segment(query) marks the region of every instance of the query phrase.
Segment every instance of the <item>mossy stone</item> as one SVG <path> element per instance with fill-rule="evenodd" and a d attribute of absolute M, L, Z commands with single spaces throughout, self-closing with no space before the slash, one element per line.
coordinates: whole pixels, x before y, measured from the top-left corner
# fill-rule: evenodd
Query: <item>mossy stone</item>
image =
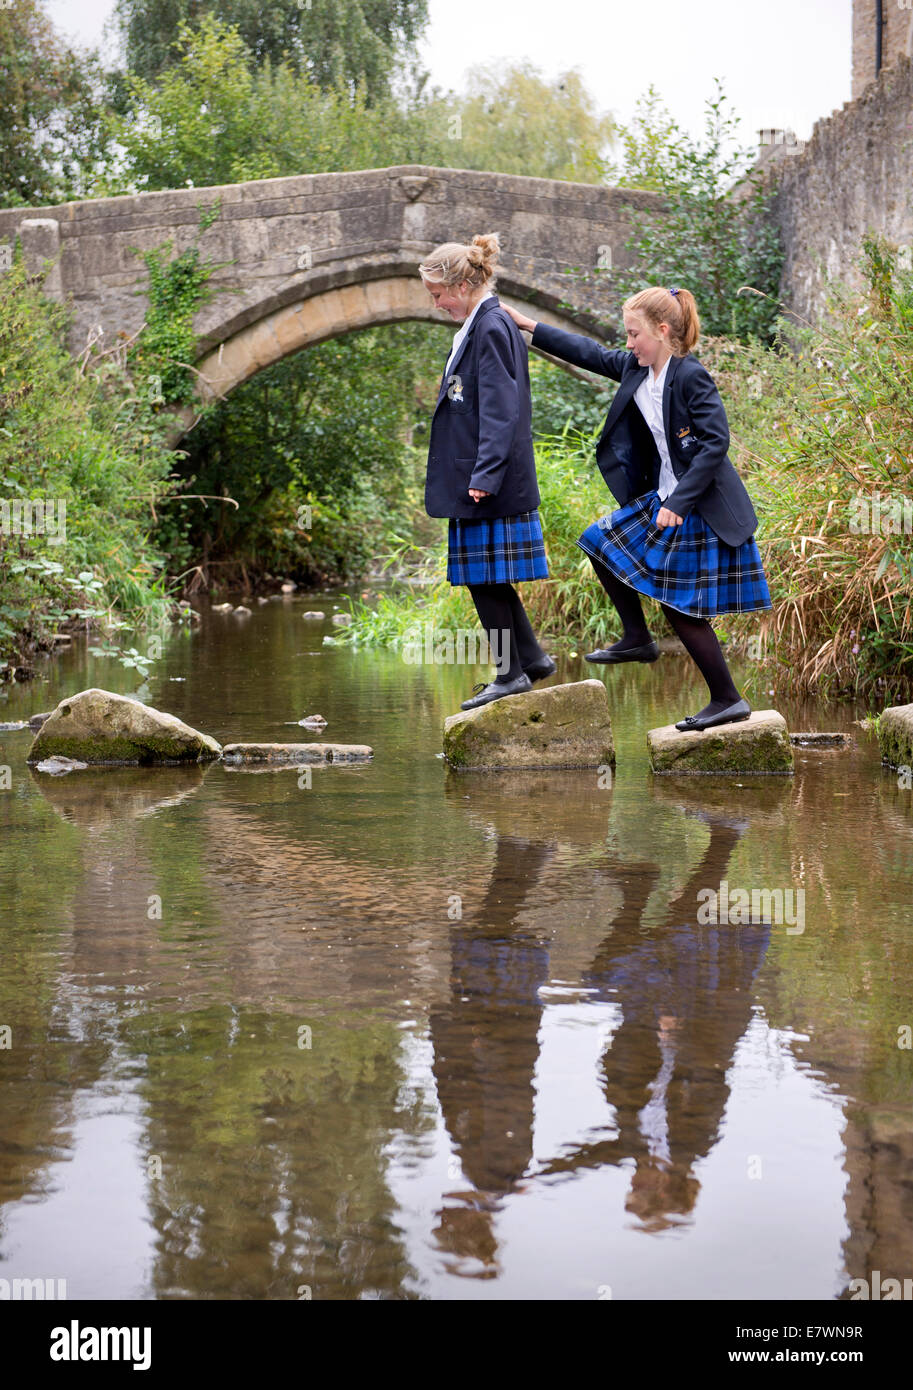
<path fill-rule="evenodd" d="M 444 720 L 443 752 L 450 766 L 460 770 L 560 768 L 615 766 L 615 753 L 605 685 L 592 679 L 506 697 L 473 710 L 461 712 Z"/>
<path fill-rule="evenodd" d="M 37 733 L 26 760 L 32 764 L 57 755 L 90 764 L 169 764 L 204 761 L 220 757 L 221 747 L 216 740 L 192 728 L 176 717 L 147 706 L 137 700 L 97 688 L 91 688 L 61 701 Z"/>
<path fill-rule="evenodd" d="M 878 722 L 878 740 L 883 761 L 894 767 L 913 766 L 913 703 L 908 705 L 887 707 L 882 713 Z"/>
<path fill-rule="evenodd" d="M 670 725 L 650 730 L 647 739 L 653 772 L 663 774 L 715 774 L 724 773 L 781 775 L 794 773 L 794 759 L 788 729 L 782 715 L 773 710 L 754 711 L 746 720 L 701 731 L 683 732 Z"/>

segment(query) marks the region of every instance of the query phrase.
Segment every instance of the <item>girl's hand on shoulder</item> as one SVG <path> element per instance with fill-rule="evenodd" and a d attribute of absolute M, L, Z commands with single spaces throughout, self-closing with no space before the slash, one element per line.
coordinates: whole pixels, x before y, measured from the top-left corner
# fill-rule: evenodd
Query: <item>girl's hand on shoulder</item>
<path fill-rule="evenodd" d="M 663 528 L 667 526 L 683 524 L 683 518 L 674 513 L 666 507 L 661 507 L 657 514 L 655 523 L 657 527 Z"/>
<path fill-rule="evenodd" d="M 477 503 L 490 494 L 482 490 L 476 489 L 469 489 L 468 492 L 473 501 Z"/>
<path fill-rule="evenodd" d="M 519 313 L 502 301 L 500 301 L 500 307 L 510 316 L 521 331 L 525 331 L 531 333 L 535 330 L 536 325 L 536 321 Z"/>

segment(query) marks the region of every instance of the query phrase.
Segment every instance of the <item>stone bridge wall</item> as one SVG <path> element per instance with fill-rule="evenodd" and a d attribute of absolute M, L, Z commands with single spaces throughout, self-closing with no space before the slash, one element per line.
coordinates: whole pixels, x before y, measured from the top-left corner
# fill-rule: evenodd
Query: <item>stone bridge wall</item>
<path fill-rule="evenodd" d="M 501 234 L 503 254 L 498 290 L 508 302 L 536 305 L 537 316 L 602 335 L 618 331 L 617 312 L 597 267 L 624 264 L 624 243 L 637 210 L 656 204 L 650 193 L 491 173 L 404 166 L 388 169 L 300 176 L 197 189 L 184 189 L 72 203 L 50 208 L 0 210 L 0 244 L 20 236 L 30 268 L 59 253 L 59 263 L 46 282 L 49 293 L 72 300 L 75 314 L 69 344 L 76 353 L 101 329 L 104 347 L 138 331 L 144 320 L 146 267 L 130 247 L 148 250 L 173 237 L 176 252 L 194 243 L 200 208 L 221 200 L 221 215 L 200 239 L 201 254 L 228 263 L 209 283 L 224 288 L 196 317 L 201 356 L 197 363 L 210 392 L 221 393 L 287 353 L 355 328 L 407 319 L 445 320 L 434 311 L 417 275 L 417 264 L 438 243 L 493 229 Z M 566 273 L 570 266 L 588 272 L 588 280 Z"/>

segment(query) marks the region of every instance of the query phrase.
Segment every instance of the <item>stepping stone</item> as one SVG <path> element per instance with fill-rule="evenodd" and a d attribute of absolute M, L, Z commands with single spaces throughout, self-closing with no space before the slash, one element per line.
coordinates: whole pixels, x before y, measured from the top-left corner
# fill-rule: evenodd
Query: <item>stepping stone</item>
<path fill-rule="evenodd" d="M 254 762 L 281 763 L 309 763 L 355 761 L 365 761 L 373 758 L 373 749 L 365 745 L 346 745 L 331 743 L 232 743 L 224 746 L 222 751 L 223 761 L 235 763 Z"/>
<path fill-rule="evenodd" d="M 27 761 L 32 764 L 57 756 L 94 764 L 146 764 L 194 762 L 218 758 L 221 746 L 212 738 L 192 728 L 175 716 L 159 711 L 134 699 L 96 688 L 91 688 L 63 700 L 41 726 L 29 750 Z"/>
<path fill-rule="evenodd" d="M 788 731 L 783 716 L 773 710 L 753 711 L 747 720 L 700 731 L 678 731 L 673 724 L 650 730 L 647 737 L 653 773 L 674 774 L 790 774 L 794 772 L 794 759 Z"/>
<path fill-rule="evenodd" d="M 913 704 L 888 707 L 881 713 L 878 723 L 878 738 L 882 759 L 892 767 L 913 766 Z"/>
<path fill-rule="evenodd" d="M 848 747 L 853 745 L 854 740 L 850 734 L 840 731 L 829 732 L 825 731 L 802 731 L 789 734 L 791 745 L 805 748 L 828 747 Z"/>
<path fill-rule="evenodd" d="M 561 768 L 615 766 L 615 753 L 605 685 L 600 680 L 590 679 L 502 698 L 481 707 L 452 715 L 444 721 L 444 755 L 452 767 L 462 770 Z"/>

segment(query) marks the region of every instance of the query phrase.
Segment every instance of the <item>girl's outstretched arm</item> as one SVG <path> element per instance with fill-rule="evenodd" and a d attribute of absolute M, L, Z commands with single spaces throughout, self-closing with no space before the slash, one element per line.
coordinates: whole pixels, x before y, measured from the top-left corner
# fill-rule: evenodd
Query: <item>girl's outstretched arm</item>
<path fill-rule="evenodd" d="M 625 363 L 631 354 L 622 350 L 611 350 L 584 336 L 573 334 L 520 314 L 502 302 L 501 307 L 514 321 L 521 330 L 533 334 L 533 346 L 583 369 L 606 376 L 616 381 L 620 380 Z"/>

